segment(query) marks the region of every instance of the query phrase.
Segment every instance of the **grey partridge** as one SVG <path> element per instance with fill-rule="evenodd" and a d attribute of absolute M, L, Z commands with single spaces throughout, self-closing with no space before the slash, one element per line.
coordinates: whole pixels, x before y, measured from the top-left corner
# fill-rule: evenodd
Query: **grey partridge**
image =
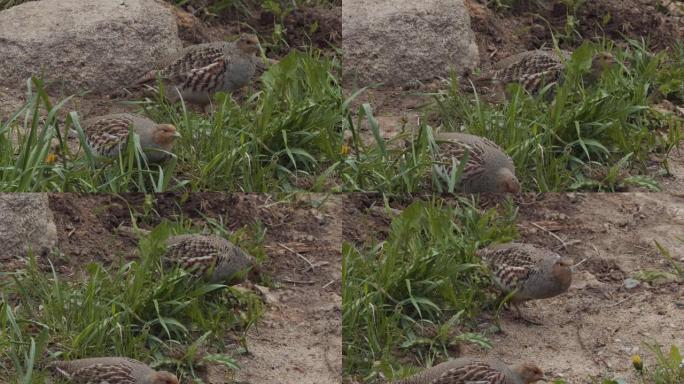
<path fill-rule="evenodd" d="M 76 384 L 179 384 L 179 380 L 174 374 L 164 371 L 155 371 L 148 366 L 141 362 L 133 359 L 122 357 L 98 357 L 67 361 L 58 361 L 50 363 L 47 367 L 53 370 L 64 378 Z"/>
<path fill-rule="evenodd" d="M 256 54 L 259 50 L 259 41 L 255 35 L 243 34 L 235 42 L 218 42 L 206 43 L 188 46 L 160 62 L 158 68 L 149 72 L 137 81 L 134 85 L 139 85 L 155 81 L 159 77 L 165 89 L 165 96 L 172 102 L 177 101 L 180 95 L 185 101 L 199 105 L 206 105 L 210 103 L 212 95 L 218 92 L 231 92 L 241 88 L 249 83 L 256 70 L 258 61 Z"/>
<path fill-rule="evenodd" d="M 526 363 L 510 366 L 500 361 L 492 359 L 458 358 L 438 364 L 404 380 L 395 381 L 391 383 L 398 384 L 509 384 L 526 384 L 533 383 L 544 379 L 543 371 L 534 364 Z"/>
<path fill-rule="evenodd" d="M 502 193 L 518 193 L 521 185 L 515 175 L 515 168 L 512 160 L 498 145 L 483 137 L 463 133 L 451 132 L 436 134 L 435 139 L 438 149 L 435 167 L 439 173 L 449 175 L 452 171 L 454 160 L 457 166 L 467 152 L 468 158 L 460 180 L 459 191 L 466 193 L 479 193 L 483 192 Z"/>
<path fill-rule="evenodd" d="M 570 59 L 572 53 L 568 51 L 544 50 L 540 49 L 518 53 L 496 63 L 480 77 L 472 82 L 477 85 L 493 84 L 500 99 L 507 84 L 514 83 L 519 83 L 524 89 L 533 94 L 540 92 L 543 86 L 558 83 L 562 80 L 565 67 L 564 62 Z M 598 52 L 592 57 L 591 72 L 590 76 L 594 79 L 598 78 L 600 73 L 615 62 L 614 56 L 607 52 Z M 469 85 L 466 81 L 463 85 L 467 91 Z"/>
<path fill-rule="evenodd" d="M 256 262 L 255 258 L 227 240 L 219 236 L 211 235 L 188 234 L 172 236 L 167 239 L 167 250 L 164 256 L 166 262 L 177 265 L 196 276 L 205 278 L 210 282 L 235 282 L 245 277 L 246 273 L 256 269 Z"/>
<path fill-rule="evenodd" d="M 568 290 L 572 280 L 571 259 L 563 257 L 553 251 L 525 243 L 509 243 L 485 248 L 478 251 L 477 255 L 489 265 L 496 285 L 505 292 L 514 292 L 510 302 L 516 308 L 518 315 L 529 322 L 536 323 L 535 321 L 525 318 L 521 315 L 518 304 L 529 300 L 550 298 L 561 294 Z"/>
<path fill-rule="evenodd" d="M 141 146 L 150 162 L 158 162 L 167 158 L 173 147 L 174 141 L 180 135 L 172 124 L 158 124 L 145 117 L 128 113 L 118 113 L 88 119 L 84 122 L 87 143 L 96 155 L 107 157 L 117 157 L 121 151 L 126 149 L 130 129 L 139 136 Z"/>

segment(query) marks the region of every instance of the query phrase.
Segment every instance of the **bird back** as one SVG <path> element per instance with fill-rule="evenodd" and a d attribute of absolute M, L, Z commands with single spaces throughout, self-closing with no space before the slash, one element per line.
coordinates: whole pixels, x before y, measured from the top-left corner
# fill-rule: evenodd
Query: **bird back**
<path fill-rule="evenodd" d="M 503 290 L 510 291 L 521 289 L 525 281 L 529 279 L 531 275 L 538 273 L 540 269 L 541 255 L 532 247 L 527 244 L 511 243 L 505 245 L 489 247 L 478 251 L 478 255 L 489 265 L 493 275 L 495 283 Z"/>
<path fill-rule="evenodd" d="M 498 171 L 502 168 L 508 169 L 514 178 L 515 169 L 512 159 L 497 145 L 487 138 L 458 132 L 439 133 L 435 138 L 439 145 L 439 162 L 449 167 L 453 164 L 452 157 L 460 161 L 467 151 L 468 157 L 462 177 L 463 192 L 500 192 L 498 178 Z"/>
<path fill-rule="evenodd" d="M 450 360 L 435 366 L 404 380 L 392 382 L 396 384 L 505 384 L 519 384 L 513 377 L 512 372 L 504 364 L 497 361 L 491 361 L 469 358 L 461 358 Z"/>
<path fill-rule="evenodd" d="M 136 384 L 136 379 L 154 371 L 140 361 L 124 357 L 97 357 L 95 358 L 88 358 L 69 361 L 56 361 L 51 363 L 47 366 L 66 378 L 78 383 L 88 384 L 93 382 L 98 383 L 107 382 L 121 384 Z"/>

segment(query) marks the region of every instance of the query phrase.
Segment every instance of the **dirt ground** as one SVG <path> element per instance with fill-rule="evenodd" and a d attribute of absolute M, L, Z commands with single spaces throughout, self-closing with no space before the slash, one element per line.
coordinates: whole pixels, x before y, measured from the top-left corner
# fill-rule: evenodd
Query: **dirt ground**
<path fill-rule="evenodd" d="M 59 273 L 68 276 L 76 275 L 85 263 L 95 260 L 106 263 L 135 259 L 137 255 L 137 240 L 116 228 L 131 225 L 131 218 L 135 217 L 140 228 L 151 229 L 164 218 L 177 219 L 180 215 L 201 226 L 206 217 L 222 219 L 228 229 L 235 230 L 260 220 L 266 230 L 265 246 L 267 258 L 261 269 L 273 280 L 273 285 L 265 294 L 267 309 L 260 322 L 247 333 L 248 355 L 238 357 L 241 370 L 235 375 L 238 382 L 258 384 L 300 383 L 305 384 L 338 383 L 341 370 L 341 226 L 338 221 L 339 197 L 313 194 L 293 196 L 287 201 L 280 202 L 273 196 L 265 194 L 242 194 L 200 193 L 187 196 L 168 194 L 156 195 L 148 206 L 158 213 L 145 215 L 145 196 L 140 194 L 98 195 L 50 194 L 50 207 L 54 214 L 59 236 L 59 249 L 64 256 L 54 261 Z M 228 383 L 227 373 L 215 367 L 208 370 L 207 382 L 214 384 Z"/>
<path fill-rule="evenodd" d="M 570 383 L 587 383 L 591 377 L 610 373 L 634 383 L 630 358 L 635 352 L 643 356 L 647 367 L 654 362 L 654 355 L 645 347 L 644 342 L 659 342 L 667 351 L 672 344 L 684 349 L 684 285 L 668 279 L 651 283 L 641 282 L 636 288 L 626 289 L 624 281 L 641 271 L 672 271 L 653 245 L 657 239 L 681 265 L 684 261 L 684 196 L 664 193 L 652 194 L 637 193 L 587 194 L 526 194 L 518 200 L 519 214 L 517 225 L 523 241 L 551 248 L 579 263 L 574 272 L 572 284 L 568 292 L 555 298 L 528 303 L 522 311 L 543 321 L 543 326 L 530 325 L 504 313 L 501 322 L 502 332 L 490 335 L 495 347 L 489 352 L 470 346 L 462 348 L 462 355 L 496 356 L 509 363 L 525 360 L 537 363 L 552 377 L 563 377 Z M 376 197 L 355 195 L 345 207 L 345 213 L 350 217 L 363 215 L 363 219 L 355 218 L 357 226 L 360 221 L 374 229 L 361 231 L 345 226 L 344 237 L 360 243 L 367 241 L 371 232 L 381 239 L 387 235 L 390 219 L 382 206 L 382 200 Z M 480 321 L 483 329 L 487 329 L 492 319 L 485 315 Z M 391 204 L 399 210 L 406 202 Z"/>

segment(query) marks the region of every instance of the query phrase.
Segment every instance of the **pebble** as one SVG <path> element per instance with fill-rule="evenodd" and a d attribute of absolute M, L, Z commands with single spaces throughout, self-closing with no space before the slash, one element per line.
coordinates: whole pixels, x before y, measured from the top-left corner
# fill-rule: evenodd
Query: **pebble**
<path fill-rule="evenodd" d="M 640 283 L 638 280 L 632 278 L 628 278 L 623 281 L 625 288 L 630 289 L 636 288 Z"/>

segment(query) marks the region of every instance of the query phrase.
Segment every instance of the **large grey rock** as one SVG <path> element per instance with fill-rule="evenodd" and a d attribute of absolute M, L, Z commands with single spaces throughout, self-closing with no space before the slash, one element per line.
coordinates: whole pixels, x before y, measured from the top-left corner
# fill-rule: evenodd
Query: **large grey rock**
<path fill-rule="evenodd" d="M 26 257 L 30 249 L 34 255 L 39 256 L 48 252 L 57 245 L 57 231 L 52 211 L 49 209 L 48 194 L 24 193 L 14 193 L 10 194 L 0 194 L 0 261 L 12 258 Z"/>
<path fill-rule="evenodd" d="M 474 33 L 470 27 L 470 17 L 463 0 L 377 0 L 373 1 L 361 0 L 343 0 L 343 44 L 344 52 L 343 79 L 345 87 L 353 85 L 364 86 L 378 81 L 390 86 L 402 86 L 414 80 L 425 80 L 440 76 L 446 77 L 452 67 L 459 73 L 477 66 L 479 59 L 479 55 Z"/>
<path fill-rule="evenodd" d="M 180 48 L 182 44 L 177 35 L 177 27 L 174 16 L 169 8 L 155 0 L 43 0 L 19 5 L 0 12 L 0 85 L 23 89 L 26 79 L 32 75 L 44 73 L 47 80 L 56 81 L 52 89 L 64 89 L 67 93 L 89 90 L 99 93 L 112 92 L 133 81 L 150 69 L 158 58 Z"/>

